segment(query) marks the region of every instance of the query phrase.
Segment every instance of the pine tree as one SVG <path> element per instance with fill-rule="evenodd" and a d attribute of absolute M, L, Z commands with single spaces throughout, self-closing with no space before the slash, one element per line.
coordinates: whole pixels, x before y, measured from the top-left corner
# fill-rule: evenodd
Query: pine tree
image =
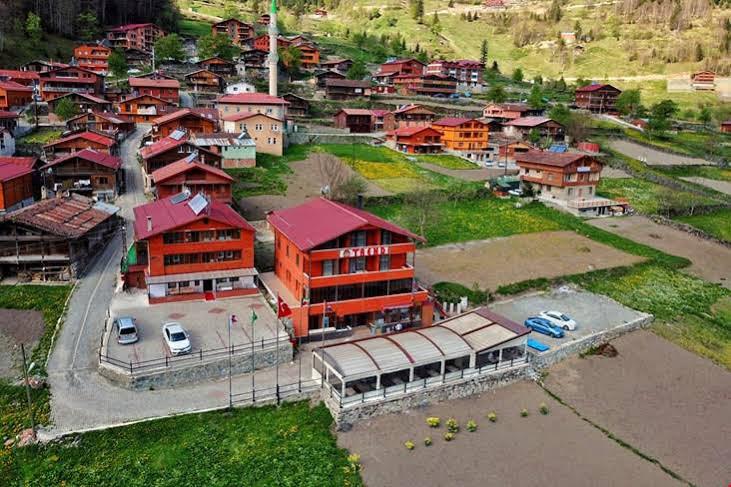
<path fill-rule="evenodd" d="M 481 45 L 480 56 L 480 60 L 483 64 L 487 64 L 488 52 L 488 43 L 487 39 L 483 39 Z"/>

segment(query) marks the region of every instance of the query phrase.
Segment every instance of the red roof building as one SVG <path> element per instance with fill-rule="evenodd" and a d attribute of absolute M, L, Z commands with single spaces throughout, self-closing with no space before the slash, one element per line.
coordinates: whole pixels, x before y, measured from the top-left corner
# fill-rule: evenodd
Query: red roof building
<path fill-rule="evenodd" d="M 483 117 L 503 121 L 507 121 L 530 116 L 538 116 L 544 111 L 540 109 L 532 109 L 525 103 L 489 103 L 483 110 Z"/>
<path fill-rule="evenodd" d="M 0 214 L 16 210 L 25 206 L 27 206 L 33 202 L 33 174 L 34 170 L 32 165 L 20 164 L 8 159 L 17 159 L 10 157 L 0 157 Z M 36 160 L 33 158 L 22 158 L 27 159 Z"/>
<path fill-rule="evenodd" d="M 191 194 L 203 193 L 216 201 L 228 204 L 232 202 L 231 186 L 234 179 L 224 171 L 209 165 L 203 164 L 196 160 L 194 155 L 185 158 L 163 167 L 153 172 L 151 176 L 155 187 L 156 194 L 158 199 L 163 199 L 182 192 L 187 189 Z"/>
<path fill-rule="evenodd" d="M 84 149 L 53 160 L 40 169 L 48 172 L 44 180 L 49 190 L 56 192 L 61 191 L 68 191 L 96 198 L 102 201 L 112 201 L 117 197 L 120 182 L 118 176 L 122 163 L 120 158 L 103 152 L 99 152 L 92 149 Z"/>
<path fill-rule="evenodd" d="M 3 128 L 7 130 L 12 134 L 16 128 L 18 124 L 19 113 L 16 112 L 0 110 L 0 129 Z"/>
<path fill-rule="evenodd" d="M 142 95 L 125 98 L 116 103 L 116 110 L 119 114 L 132 120 L 136 123 L 149 123 L 154 119 L 177 110 L 177 104 L 172 104 L 167 101 L 155 96 L 149 95 Z"/>
<path fill-rule="evenodd" d="M 191 142 L 187 133 L 180 131 L 175 131 L 170 136 L 163 138 L 152 144 L 144 146 L 140 149 L 139 153 L 143 161 L 143 168 L 148 178 L 155 171 L 176 161 L 191 154 L 198 153 L 197 158 L 202 162 L 217 167 L 221 168 L 221 156 L 205 149 L 198 147 Z"/>
<path fill-rule="evenodd" d="M 69 93 L 82 93 L 99 97 L 103 96 L 104 90 L 104 81 L 103 76 L 88 70 L 73 66 L 63 68 L 59 68 L 44 72 L 39 73 L 40 81 L 40 93 L 43 101 L 49 101 Z"/>
<path fill-rule="evenodd" d="M 616 113 L 616 103 L 617 99 L 621 93 L 619 89 L 607 84 L 591 84 L 586 86 L 580 87 L 575 90 L 575 105 L 579 108 L 585 109 L 597 113 Z"/>
<path fill-rule="evenodd" d="M 179 96 L 180 84 L 176 79 L 158 78 L 145 78 L 139 77 L 137 78 L 129 78 L 129 84 L 133 96 L 138 96 L 147 95 L 159 98 L 171 104 L 178 105 L 180 98 Z"/>
<path fill-rule="evenodd" d="M 105 74 L 109 71 L 108 64 L 108 59 L 111 53 L 111 49 L 105 46 L 97 44 L 84 44 L 74 48 L 74 58 L 78 66 L 78 67 L 100 74 Z"/>
<path fill-rule="evenodd" d="M 272 292 L 280 295 L 292 309 L 294 332 L 297 337 L 319 339 L 323 333 L 336 335 L 338 330 L 356 327 L 371 327 L 373 334 L 392 330 L 422 325 L 427 326 L 432 323 L 432 306 L 428 299 L 428 292 L 417 285 L 414 276 L 413 259 L 416 242 L 424 239 L 365 211 L 323 198 L 315 198 L 295 207 L 271 212 L 267 219 L 275 235 L 274 272 L 261 277 Z"/>
<path fill-rule="evenodd" d="M 415 126 L 411 127 L 400 128 L 387 133 L 387 140 L 392 143 L 395 149 L 402 152 L 410 154 L 419 154 L 438 153 L 442 151 L 441 133 L 433 128 L 424 126 Z"/>
<path fill-rule="evenodd" d="M 369 81 L 342 79 L 326 79 L 325 84 L 325 90 L 326 98 L 333 100 L 347 100 L 369 98 L 372 93 L 371 84 Z"/>
<path fill-rule="evenodd" d="M 83 113 L 66 121 L 66 126 L 69 131 L 77 131 L 81 130 L 90 131 L 103 132 L 115 137 L 118 135 L 123 135 L 128 134 L 135 130 L 136 124 L 130 119 L 112 112 L 106 112 L 90 111 L 92 112 Z"/>
<path fill-rule="evenodd" d="M 116 138 L 98 132 L 86 131 L 71 134 L 46 145 L 43 148 L 45 159 L 49 161 L 55 158 L 70 154 L 86 149 L 93 149 L 98 152 L 113 155 L 117 154 L 118 149 Z"/>
<path fill-rule="evenodd" d="M 470 86 L 478 86 L 483 84 L 483 74 L 485 67 L 484 63 L 476 60 L 458 60 L 452 61 L 438 60 L 432 62 L 425 67 L 424 74 L 431 74 L 447 76 L 457 79 L 460 84 L 464 84 Z"/>
<path fill-rule="evenodd" d="M 349 130 L 350 133 L 368 133 L 372 131 L 374 127 L 373 114 L 371 110 L 365 109 L 343 108 L 334 115 L 334 121 L 335 127 Z"/>
<path fill-rule="evenodd" d="M 261 113 L 282 120 L 286 120 L 289 102 L 281 98 L 262 93 L 238 93 L 234 94 L 225 95 L 219 98 L 216 106 L 219 112 L 220 118 L 230 115 L 249 112 L 254 113 Z"/>
<path fill-rule="evenodd" d="M 418 75 L 412 75 L 402 74 L 393 77 L 393 84 L 398 94 L 406 96 L 436 96 L 447 97 L 457 92 L 457 79 L 448 76 L 432 74 Z"/>
<path fill-rule="evenodd" d="M 536 192 L 540 192 L 542 197 L 567 201 L 569 200 L 594 197 L 596 187 L 599 181 L 603 164 L 594 156 L 579 152 L 570 152 L 560 153 L 548 151 L 530 150 L 515 156 L 516 163 L 520 169 L 519 174 L 522 182 L 531 184 Z"/>
<path fill-rule="evenodd" d="M 212 35 L 223 35 L 231 39 L 233 44 L 241 48 L 245 47 L 252 40 L 255 35 L 255 33 L 253 25 L 241 21 L 237 19 L 231 18 L 219 22 L 212 25 Z"/>
<path fill-rule="evenodd" d="M 124 279 L 128 286 L 147 288 L 149 303 L 198 299 L 210 299 L 253 294 L 257 294 L 257 272 L 254 266 L 254 228 L 228 205 L 217 201 L 208 201 L 204 196 L 182 193 L 134 208 L 135 252 L 128 254 Z"/>
<path fill-rule="evenodd" d="M 711 90 L 711 91 L 715 89 L 715 83 L 716 73 L 712 71 L 707 70 L 694 73 L 691 76 L 691 86 L 696 90 Z"/>
<path fill-rule="evenodd" d="M 254 49 L 267 52 L 269 51 L 269 34 L 263 34 L 254 38 L 252 44 Z M 279 49 L 289 47 L 292 43 L 292 41 L 281 35 L 277 37 L 277 48 Z"/>
<path fill-rule="evenodd" d="M 197 65 L 203 69 L 207 70 L 217 75 L 227 77 L 237 75 L 236 64 L 220 57 L 212 57 L 198 62 Z"/>
<path fill-rule="evenodd" d="M 111 112 L 112 106 L 112 102 L 108 101 L 108 100 L 84 93 L 68 93 L 48 101 L 49 111 L 55 114 L 58 104 L 62 100 L 70 100 L 75 107 L 77 107 L 78 113 L 92 111 L 107 112 Z"/>
<path fill-rule="evenodd" d="M 32 102 L 33 92 L 32 88 L 22 85 L 13 81 L 0 81 L 0 110 L 4 110 L 6 111 L 13 107 L 23 107 Z"/>
<path fill-rule="evenodd" d="M 11 70 L 0 69 L 0 81 L 11 81 L 27 87 L 38 85 L 40 78 L 39 73 L 31 71 Z"/>
<path fill-rule="evenodd" d="M 421 127 L 430 126 L 436 117 L 435 112 L 423 106 L 414 104 L 410 104 L 401 106 L 389 114 L 384 116 L 384 123 L 383 130 L 390 131 L 401 128 L 414 127 Z"/>
<path fill-rule="evenodd" d="M 731 120 L 726 120 L 721 123 L 720 127 L 720 131 L 723 133 L 731 133 Z"/>
<path fill-rule="evenodd" d="M 504 124 L 503 129 L 504 133 L 510 137 L 515 137 L 523 139 L 527 139 L 534 130 L 542 139 L 551 139 L 557 141 L 563 140 L 564 136 L 564 129 L 562 125 L 550 118 L 533 116 L 534 117 L 523 117 L 512 120 Z"/>
<path fill-rule="evenodd" d="M 407 59 L 398 59 L 381 64 L 379 72 L 373 75 L 373 80 L 381 84 L 392 85 L 392 78 L 396 75 L 407 75 L 418 76 L 423 74 L 426 66 L 425 64 L 413 58 Z"/>
<path fill-rule="evenodd" d="M 482 160 L 489 146 L 488 142 L 489 136 L 489 129 L 488 125 L 477 119 L 472 119 L 456 117 L 439 119 L 433 123 L 431 127 L 441 133 L 441 140 L 443 147 L 463 154 L 473 160 Z"/>
<path fill-rule="evenodd" d="M 112 48 L 125 50 L 134 49 L 147 53 L 151 53 L 153 49 L 155 41 L 167 34 L 164 30 L 152 23 L 138 23 L 117 26 L 106 30 L 106 36 Z"/>
<path fill-rule="evenodd" d="M 218 119 L 216 111 L 202 111 L 188 108 L 184 108 L 153 120 L 152 129 L 152 134 L 153 140 L 158 140 L 162 138 L 167 137 L 177 130 L 184 130 L 190 133 L 200 133 L 204 134 L 217 132 L 218 126 Z"/>

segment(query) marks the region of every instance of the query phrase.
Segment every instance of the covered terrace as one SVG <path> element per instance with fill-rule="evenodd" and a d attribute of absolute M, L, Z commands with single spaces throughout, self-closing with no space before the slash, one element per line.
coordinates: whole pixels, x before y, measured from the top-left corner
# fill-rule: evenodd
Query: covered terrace
<path fill-rule="evenodd" d="M 480 308 L 449 319 L 430 327 L 381 336 L 365 338 L 318 348 L 313 353 L 313 378 L 321 382 L 342 407 L 362 402 L 383 399 L 393 395 L 403 394 L 472 376 L 491 373 L 524 364 L 526 360 L 526 346 L 529 329 L 485 308 Z"/>

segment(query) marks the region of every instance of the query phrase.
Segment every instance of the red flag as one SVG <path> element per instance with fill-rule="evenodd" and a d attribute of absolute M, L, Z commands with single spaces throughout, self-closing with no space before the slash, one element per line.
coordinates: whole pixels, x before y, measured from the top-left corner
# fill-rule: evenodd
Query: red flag
<path fill-rule="evenodd" d="M 278 297 L 278 302 L 277 317 L 280 318 L 284 318 L 289 316 L 293 314 L 290 308 L 279 295 Z"/>

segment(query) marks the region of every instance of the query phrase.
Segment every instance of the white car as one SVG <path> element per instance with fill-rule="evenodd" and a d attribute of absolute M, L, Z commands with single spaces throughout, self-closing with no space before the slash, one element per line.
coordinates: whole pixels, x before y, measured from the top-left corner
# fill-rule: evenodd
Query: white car
<path fill-rule="evenodd" d="M 544 311 L 539 314 L 539 317 L 543 318 L 551 322 L 552 324 L 565 330 L 574 331 L 577 325 L 576 321 L 572 319 L 568 316 L 558 311 L 553 310 L 549 311 Z"/>
<path fill-rule="evenodd" d="M 523 190 L 520 188 L 516 188 L 518 189 L 513 189 L 508 191 L 508 194 L 512 196 L 521 197 L 523 196 Z"/>
<path fill-rule="evenodd" d="M 172 355 L 178 355 L 190 353 L 192 348 L 188 332 L 177 322 L 168 322 L 163 325 L 162 330 L 164 340 Z"/>

